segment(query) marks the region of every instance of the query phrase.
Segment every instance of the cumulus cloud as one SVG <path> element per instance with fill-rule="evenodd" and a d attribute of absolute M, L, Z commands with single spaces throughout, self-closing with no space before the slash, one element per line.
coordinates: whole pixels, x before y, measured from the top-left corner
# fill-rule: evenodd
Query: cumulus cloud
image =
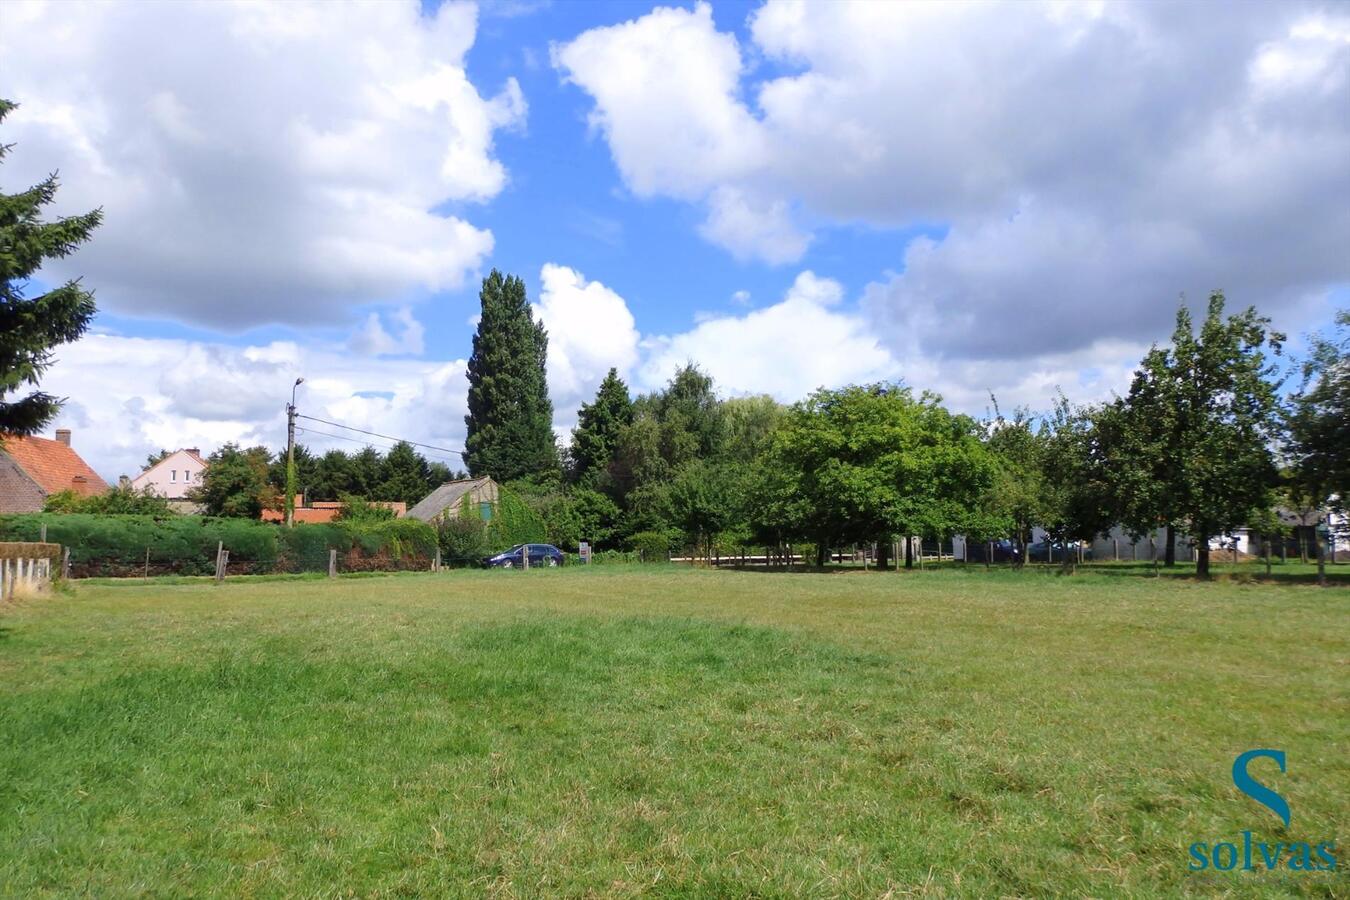
<path fill-rule="evenodd" d="M 1095 400 L 1124 389 L 1146 345 L 1102 337 L 1084 348 L 1045 354 L 1037 360 L 952 360 L 925 353 L 918 340 L 905 353 L 897 353 L 877 339 L 878 322 L 868 310 L 868 301 L 852 302 L 838 281 L 802 271 L 777 303 L 737 315 L 707 315 L 684 332 L 640 338 L 626 300 L 613 289 L 566 266 L 549 264 L 540 272 L 544 288 L 535 311 L 550 331 L 549 381 L 555 408 L 554 429 L 564 439 L 582 402 L 590 400 L 608 368 L 617 367 L 636 392 L 660 389 L 679 367 L 692 360 L 712 375 L 722 396 L 767 393 L 784 402 L 794 402 L 819 387 L 897 379 L 940 394 L 955 409 L 978 414 L 987 409 L 991 391 L 1005 409 L 1021 405 L 1043 410 L 1060 389 L 1074 401 Z M 78 451 L 107 479 L 136 472 L 147 454 L 162 447 L 200 446 L 206 453 L 227 441 L 281 448 L 285 440 L 285 409 L 295 377 L 304 376 L 298 407 L 306 415 L 443 447 L 463 448 L 467 385 L 465 359 L 427 360 L 402 356 L 357 356 L 343 345 L 281 341 L 243 346 L 205 341 L 141 338 L 99 333 L 63 348 L 43 387 L 70 399 L 53 427 L 72 427 Z M 299 441 L 315 451 L 389 443 L 302 419 Z"/>
<path fill-rule="evenodd" d="M 639 380 L 646 387 L 659 387 L 680 367 L 691 360 L 712 375 L 721 390 L 732 394 L 767 393 L 784 402 L 796 401 L 818 387 L 895 378 L 901 371 L 895 359 L 879 344 L 867 322 L 856 314 L 831 308 L 841 303 L 844 289 L 837 281 L 802 272 L 779 303 L 738 316 L 721 316 L 704 319 L 689 331 L 677 335 L 653 337 L 644 342 L 645 357 Z"/>
<path fill-rule="evenodd" d="M 626 376 L 637 361 L 639 337 L 634 318 L 624 298 L 598 281 L 587 281 L 581 273 L 565 266 L 549 263 L 542 266 L 540 302 L 533 307 L 536 318 L 542 321 L 549 334 L 548 375 L 551 395 L 556 411 L 563 416 L 573 416 L 580 403 L 591 399 L 608 370 L 613 366 Z"/>
<path fill-rule="evenodd" d="M 393 313 L 392 318 L 398 333 L 394 334 L 385 328 L 380 315 L 375 312 L 370 313 L 365 322 L 348 340 L 348 347 L 354 352 L 364 355 L 394 355 L 403 354 L 420 355 L 424 349 L 425 329 L 408 307 L 401 307 Z"/>
<path fill-rule="evenodd" d="M 69 261 L 49 264 L 47 277 L 85 276 L 105 309 L 235 329 L 277 321 L 302 324 L 353 305 L 459 286 L 493 248 L 492 234 L 461 217 L 434 212 L 439 206 L 484 202 L 502 191 L 508 174 L 492 154 L 494 133 L 524 122 L 525 101 L 517 83 L 509 78 L 494 97 L 484 96 L 466 76 L 464 58 L 475 38 L 476 8 L 453 1 L 426 17 L 415 0 L 340 5 L 295 0 L 283 4 L 183 3 L 157 4 L 9 3 L 0 37 L 7 96 L 23 104 L 6 122 L 5 140 L 17 144 L 3 170 L 8 185 L 30 183 L 59 168 L 63 185 L 57 201 L 66 213 L 102 206 L 107 217 L 95 240 Z"/>
<path fill-rule="evenodd" d="M 1209 7 L 1144 3 L 919 4 L 769 0 L 750 15 L 748 45 L 717 29 L 706 4 L 687 11 L 662 9 L 623 25 L 590 30 L 554 52 L 555 65 L 594 100 L 593 120 L 603 133 L 623 181 L 637 194 L 675 197 L 707 207 L 700 234 L 740 257 L 782 264 L 802 258 L 813 227 L 855 223 L 884 227 L 938 222 L 946 237 L 920 240 L 896 261 L 898 274 L 868 293 L 884 339 L 898 353 L 920 336 L 930 356 L 1028 358 L 1086 348 L 1104 337 L 1135 341 L 1165 328 L 1181 291 L 1195 297 L 1224 286 L 1239 304 L 1256 303 L 1296 324 L 1331 287 L 1350 281 L 1350 166 L 1350 17 L 1334 5 L 1254 4 L 1234 6 L 1217 18 Z M 700 76 L 686 71 L 699 55 L 714 61 Z"/>
<path fill-rule="evenodd" d="M 451 448 L 462 448 L 467 386 L 464 360 L 429 362 L 407 359 L 355 358 L 342 347 L 285 342 L 240 346 L 210 342 L 93 334 L 62 350 L 61 357 L 44 380 L 44 389 L 71 398 L 52 427 L 72 427 L 76 449 L 107 479 L 138 472 L 147 454 L 157 449 L 197 446 L 208 452 L 227 441 L 283 448 L 286 437 L 285 409 L 295 377 L 304 376 L 297 403 L 302 413 L 353 426 Z M 361 435 L 302 420 L 299 441 L 312 449 L 358 449 L 367 439 Z M 370 443 L 383 447 L 390 442 L 370 438 Z M 328 437 L 321 431 L 351 439 Z"/>

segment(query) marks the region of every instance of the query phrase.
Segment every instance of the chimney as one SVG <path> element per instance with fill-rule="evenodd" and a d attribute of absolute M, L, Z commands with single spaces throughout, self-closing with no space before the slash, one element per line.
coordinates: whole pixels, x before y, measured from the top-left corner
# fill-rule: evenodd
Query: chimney
<path fill-rule="evenodd" d="M 200 456 L 200 448 L 194 447 L 190 448 L 185 448 L 187 453 Z"/>
<path fill-rule="evenodd" d="M 55 433 L 55 439 L 57 442 L 69 447 L 71 443 L 71 429 L 57 429 Z"/>
<path fill-rule="evenodd" d="M 127 490 L 131 489 L 131 478 L 124 474 L 119 476 L 118 488 L 123 490 Z"/>

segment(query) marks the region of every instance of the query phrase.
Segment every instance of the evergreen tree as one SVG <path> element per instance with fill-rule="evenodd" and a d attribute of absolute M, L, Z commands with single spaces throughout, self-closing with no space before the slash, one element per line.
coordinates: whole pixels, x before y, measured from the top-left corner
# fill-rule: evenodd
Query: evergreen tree
<path fill-rule="evenodd" d="M 374 498 L 381 484 L 383 459 L 377 449 L 371 446 L 366 446 L 352 457 L 347 493 L 368 498 Z"/>
<path fill-rule="evenodd" d="M 559 473 L 558 451 L 552 428 L 552 404 L 548 396 L 546 374 L 547 334 L 541 323 L 534 322 L 521 278 L 503 275 L 495 269 L 484 279 L 480 296 L 481 314 L 467 371 L 469 381 L 466 450 L 465 461 L 472 476 L 488 475 L 500 482 L 526 477 L 551 477 Z"/>
<path fill-rule="evenodd" d="M 626 384 L 618 377 L 616 369 L 611 368 L 599 387 L 594 401 L 580 408 L 577 427 L 573 430 L 570 454 L 571 476 L 574 483 L 589 482 L 608 469 L 622 429 L 633 421 L 633 406 Z"/>
<path fill-rule="evenodd" d="M 409 507 L 424 498 L 430 491 L 429 485 L 430 473 L 427 460 L 406 441 L 400 441 L 391 448 L 383 461 L 381 479 L 376 499 L 408 503 Z"/>
<path fill-rule="evenodd" d="M 65 257 L 88 240 L 102 218 L 101 210 L 44 223 L 39 218 L 42 208 L 53 202 L 59 183 L 54 173 L 39 184 L 17 194 L 0 194 L 0 433 L 33 434 L 49 423 L 58 413 L 61 401 L 37 389 L 11 402 L 3 398 L 25 387 L 35 388 L 53 360 L 52 348 L 75 340 L 85 332 L 95 312 L 94 296 L 75 279 L 31 299 L 24 295 L 32 277 L 45 261 Z M 17 104 L 0 98 L 0 122 Z M 13 146 L 0 144 L 0 161 Z"/>

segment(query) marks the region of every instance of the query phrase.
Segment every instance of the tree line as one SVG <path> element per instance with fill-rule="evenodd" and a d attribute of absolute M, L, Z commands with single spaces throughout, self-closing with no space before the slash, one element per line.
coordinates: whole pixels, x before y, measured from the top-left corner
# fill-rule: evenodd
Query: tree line
<path fill-rule="evenodd" d="M 787 407 L 766 396 L 719 398 L 712 378 L 690 362 L 659 390 L 635 396 L 612 368 L 591 401 L 582 405 L 569 443 L 559 448 L 552 439 L 545 373 L 547 333 L 532 317 L 521 280 L 493 273 L 484 282 L 481 317 L 469 367 L 468 470 L 507 483 L 536 507 L 556 544 L 572 546 L 581 538 L 612 547 L 680 546 L 709 554 L 716 547 L 806 545 L 823 561 L 828 548 L 875 543 L 883 555 L 898 537 L 1011 539 L 1025 549 L 1036 527 L 1058 543 L 1089 541 L 1118 525 L 1131 535 L 1166 534 L 1164 564 L 1174 564 L 1179 534 L 1193 542 L 1199 575 L 1208 574 L 1210 540 L 1245 526 L 1271 536 L 1280 530 L 1275 508 L 1340 510 L 1350 493 L 1350 313 L 1340 312 L 1331 334 L 1315 336 L 1291 386 L 1284 382 L 1283 337 L 1253 307 L 1228 315 L 1223 292 L 1213 292 L 1199 321 L 1182 305 L 1169 344 L 1153 346 L 1141 361 L 1126 395 L 1079 406 L 1059 396 L 1046 413 L 999 409 L 995 396 L 983 419 L 949 411 L 938 396 L 894 382 L 823 389 Z"/>

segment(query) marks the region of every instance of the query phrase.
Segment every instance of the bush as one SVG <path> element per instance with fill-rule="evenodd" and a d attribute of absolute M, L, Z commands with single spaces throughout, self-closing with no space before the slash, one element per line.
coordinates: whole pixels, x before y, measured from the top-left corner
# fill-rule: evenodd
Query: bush
<path fill-rule="evenodd" d="M 632 535 L 629 540 L 632 550 L 637 553 L 642 560 L 647 562 L 666 561 L 672 545 L 672 537 L 668 532 L 658 531 L 643 531 Z"/>
<path fill-rule="evenodd" d="M 237 574 L 261 574 L 275 572 L 327 571 L 330 549 L 346 557 L 344 568 L 404 568 L 430 561 L 436 550 L 436 532 L 426 523 L 404 519 L 358 525 L 350 523 L 302 524 L 290 529 L 253 520 L 172 515 L 161 517 L 127 515 L 41 514 L 0 517 L 0 541 L 37 541 L 44 523 L 47 527 L 47 540 L 70 547 L 73 573 L 78 576 L 152 574 L 208 575 L 214 572 L 216 552 L 220 544 L 230 551 L 230 571 Z"/>
<path fill-rule="evenodd" d="M 478 515 L 461 515 L 446 518 L 439 524 L 438 535 L 443 564 L 451 566 L 473 565 L 489 554 L 487 524 Z"/>

